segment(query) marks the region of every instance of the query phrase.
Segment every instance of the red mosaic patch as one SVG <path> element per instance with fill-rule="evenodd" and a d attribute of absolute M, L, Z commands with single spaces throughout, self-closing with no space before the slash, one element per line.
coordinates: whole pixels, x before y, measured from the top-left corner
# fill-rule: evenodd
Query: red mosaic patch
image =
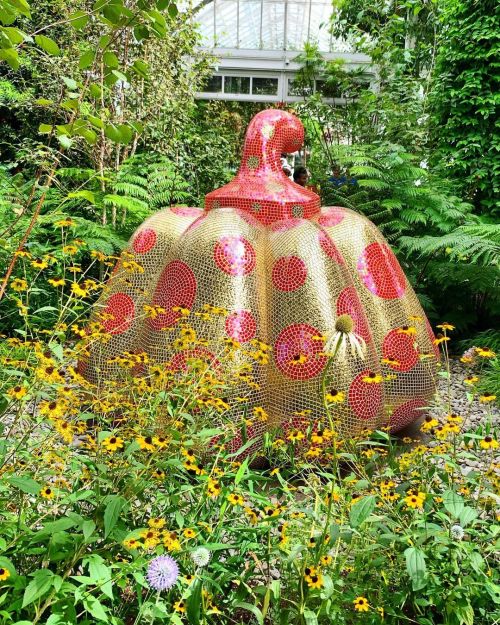
<path fill-rule="evenodd" d="M 197 286 L 197 282 L 194 273 L 188 265 L 180 260 L 174 260 L 166 266 L 161 275 L 151 305 L 163 307 L 167 312 L 159 314 L 155 319 L 148 319 L 148 323 L 153 329 L 158 330 L 172 326 L 180 319 L 181 313 L 172 309 L 179 307 L 191 309 L 196 296 Z"/>
<path fill-rule="evenodd" d="M 134 238 L 132 246 L 134 251 L 137 253 L 146 253 L 152 249 L 155 245 L 157 240 L 157 236 L 155 231 L 150 228 L 143 228 L 138 232 Z"/>
<path fill-rule="evenodd" d="M 357 269 L 361 279 L 365 285 L 373 294 L 386 299 L 394 299 L 399 298 L 404 294 L 406 286 L 406 279 L 404 274 L 395 255 L 387 244 L 375 242 L 370 244 L 364 249 L 357 262 Z"/>
<path fill-rule="evenodd" d="M 232 276 L 240 276 L 249 274 L 254 270 L 256 262 L 256 256 L 255 251 L 250 243 L 243 237 L 239 235 L 229 235 L 223 237 L 216 243 L 214 251 L 214 259 L 219 269 Z"/>
<path fill-rule="evenodd" d="M 247 342 L 255 337 L 257 324 L 254 317 L 250 311 L 246 310 L 237 310 L 228 315 L 226 319 L 225 326 L 227 335 L 241 343 Z"/>
<path fill-rule="evenodd" d="M 397 408 L 396 408 L 391 416 L 389 423 L 391 427 L 391 431 L 396 431 L 401 429 L 420 418 L 424 413 L 423 409 L 428 403 L 424 398 L 414 398 L 402 404 Z"/>
<path fill-rule="evenodd" d="M 363 382 L 363 378 L 368 375 L 369 371 L 365 370 L 356 376 L 350 385 L 348 394 L 349 404 L 356 416 L 362 419 L 372 419 L 377 417 L 382 407 L 382 398 L 383 396 L 381 383 L 371 383 Z"/>
<path fill-rule="evenodd" d="M 283 374 L 294 380 L 308 380 L 318 375 L 325 367 L 327 360 L 326 356 L 319 355 L 323 347 L 322 342 L 312 338 L 321 334 L 317 329 L 307 324 L 300 323 L 289 325 L 281 331 L 275 343 L 274 354 L 276 365 Z"/>
<path fill-rule="evenodd" d="M 392 329 L 384 338 L 382 348 L 383 358 L 399 361 L 399 365 L 394 364 L 388 365 L 393 369 L 399 371 L 408 371 L 414 367 L 419 360 L 419 356 L 418 351 L 415 346 L 415 337 L 400 332 L 396 329 Z"/>
<path fill-rule="evenodd" d="M 307 269 L 303 260 L 296 256 L 286 256 L 278 259 L 274 264 L 272 270 L 272 281 L 275 287 L 279 290 L 288 292 L 293 291 L 301 287 L 307 279 Z"/>
<path fill-rule="evenodd" d="M 345 213 L 344 209 L 337 207 L 329 207 L 322 209 L 322 215 L 318 219 L 319 224 L 324 227 L 332 227 L 337 225 L 344 219 Z"/>
<path fill-rule="evenodd" d="M 106 332 L 113 335 L 121 334 L 130 328 L 134 318 L 135 306 L 131 297 L 123 293 L 116 293 L 109 298 L 107 302 L 106 307 L 103 312 L 103 325 Z"/>
<path fill-rule="evenodd" d="M 203 211 L 199 208 L 179 206 L 175 206 L 170 208 L 173 213 L 179 216 L 188 217 L 196 217 L 201 215 Z"/>
<path fill-rule="evenodd" d="M 196 348 L 179 352 L 172 358 L 171 364 L 172 370 L 183 371 L 187 371 L 189 368 L 189 359 L 198 359 L 208 363 L 216 367 L 220 367 L 220 362 L 213 353 L 206 348 L 202 346 Z"/>
<path fill-rule="evenodd" d="M 321 247 L 325 254 L 333 260 L 339 264 L 344 264 L 344 260 L 340 252 L 333 242 L 331 238 L 325 231 L 321 230 L 318 234 L 318 239 Z"/>

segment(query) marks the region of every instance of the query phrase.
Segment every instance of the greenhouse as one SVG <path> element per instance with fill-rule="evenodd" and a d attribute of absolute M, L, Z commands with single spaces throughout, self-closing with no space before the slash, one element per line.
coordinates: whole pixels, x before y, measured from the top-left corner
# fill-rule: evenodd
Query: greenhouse
<path fill-rule="evenodd" d="M 2 0 L 0 10 L 0 625 L 497 625 L 500 621 L 499 537 L 500 533 L 500 351 L 498 92 L 495 62 L 499 47 L 500 13 L 494 0 L 370 0 L 68 0 Z"/>

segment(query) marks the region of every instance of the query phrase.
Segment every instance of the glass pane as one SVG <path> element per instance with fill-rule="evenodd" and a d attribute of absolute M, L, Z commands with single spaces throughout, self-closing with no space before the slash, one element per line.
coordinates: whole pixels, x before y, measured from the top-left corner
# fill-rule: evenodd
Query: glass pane
<path fill-rule="evenodd" d="M 214 1 L 203 7 L 195 17 L 195 21 L 199 24 L 199 28 L 202 38 L 202 46 L 213 47 L 214 45 Z"/>
<path fill-rule="evenodd" d="M 305 86 L 300 80 L 288 79 L 288 85 L 287 94 L 290 96 L 297 96 L 304 97 L 312 94 L 312 88 Z"/>
<path fill-rule="evenodd" d="M 293 50 L 301 50 L 305 41 L 307 42 L 309 13 L 309 5 L 294 3 L 288 3 L 287 18 L 287 28 L 286 35 L 287 39 L 286 44 L 286 49 Z"/>
<path fill-rule="evenodd" d="M 260 46 L 260 30 L 261 8 L 261 2 L 247 2 L 240 0 L 239 29 L 239 48 L 248 49 L 258 49 Z"/>
<path fill-rule="evenodd" d="M 222 93 L 222 76 L 212 75 L 206 82 L 203 87 L 202 91 L 212 93 Z"/>
<path fill-rule="evenodd" d="M 283 2 L 265 2 L 263 6 L 262 35 L 262 49 L 269 50 L 284 49 L 284 30 L 285 6 Z"/>
<path fill-rule="evenodd" d="M 277 95 L 278 91 L 278 78 L 257 77 L 253 77 L 252 82 L 252 93 L 255 95 Z"/>
<path fill-rule="evenodd" d="M 250 94 L 250 77 L 224 76 L 224 93 L 239 94 Z"/>
<path fill-rule="evenodd" d="M 237 46 L 237 9 L 238 3 L 234 0 L 217 0 L 216 5 L 216 42 L 219 47 L 233 48 Z"/>
<path fill-rule="evenodd" d="M 331 36 L 329 30 L 329 22 L 332 11 L 331 4 L 312 4 L 311 7 L 310 26 L 309 33 L 309 41 L 318 45 L 320 51 L 324 51 L 326 52 L 330 50 L 330 42 Z"/>

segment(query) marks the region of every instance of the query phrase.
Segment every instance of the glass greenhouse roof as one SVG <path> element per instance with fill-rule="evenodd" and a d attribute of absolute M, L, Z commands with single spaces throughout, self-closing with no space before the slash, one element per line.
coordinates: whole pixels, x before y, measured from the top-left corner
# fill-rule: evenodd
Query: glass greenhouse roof
<path fill-rule="evenodd" d="M 313 0 L 212 0 L 204 4 L 196 15 L 203 38 L 203 45 L 209 48 L 256 49 L 267 50 L 303 50 L 305 42 L 316 43 L 322 52 L 350 52 L 350 47 L 344 42 L 333 39 L 329 31 L 329 20 L 333 11 L 331 1 Z"/>

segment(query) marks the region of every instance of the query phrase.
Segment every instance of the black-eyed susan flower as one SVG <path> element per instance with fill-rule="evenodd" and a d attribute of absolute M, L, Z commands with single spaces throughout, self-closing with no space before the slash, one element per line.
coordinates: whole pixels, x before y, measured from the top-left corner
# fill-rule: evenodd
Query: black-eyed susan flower
<path fill-rule="evenodd" d="M 71 291 L 75 296 L 84 298 L 88 295 L 88 291 L 80 286 L 78 283 L 74 282 L 71 285 Z"/>
<path fill-rule="evenodd" d="M 479 380 L 479 377 L 477 376 L 469 376 L 464 379 L 464 384 L 471 386 L 475 385 Z"/>
<path fill-rule="evenodd" d="M 434 345 L 438 345 L 442 343 L 450 340 L 450 337 L 444 335 L 440 333 L 438 333 L 433 341 L 433 342 Z"/>
<path fill-rule="evenodd" d="M 345 393 L 336 389 L 332 389 L 327 393 L 325 395 L 325 399 L 327 403 L 342 403 L 345 399 Z"/>
<path fill-rule="evenodd" d="M 368 612 L 370 608 L 368 600 L 363 596 L 359 596 L 353 600 L 354 609 L 359 612 Z"/>
<path fill-rule="evenodd" d="M 26 395 L 28 391 L 25 387 L 20 385 L 16 385 L 7 391 L 7 395 L 13 399 L 17 399 L 18 400 L 25 396 Z"/>
<path fill-rule="evenodd" d="M 480 348 L 476 348 L 476 353 L 479 357 L 484 358 L 493 358 L 497 355 L 494 351 L 489 348 L 484 348 L 478 347 Z"/>
<path fill-rule="evenodd" d="M 499 444 L 497 440 L 496 440 L 492 437 L 488 435 L 487 434 L 480 442 L 480 447 L 487 450 L 490 449 L 495 449 L 499 447 Z"/>
<path fill-rule="evenodd" d="M 144 436 L 139 436 L 135 439 L 137 443 L 138 443 L 141 450 L 145 450 L 151 452 L 155 451 L 155 447 L 153 443 L 153 438 L 150 436 L 142 437 Z"/>
<path fill-rule="evenodd" d="M 152 477 L 157 480 L 160 480 L 165 478 L 165 472 L 159 469 L 155 469 L 152 473 Z"/>
<path fill-rule="evenodd" d="M 254 407 L 253 412 L 254 416 L 260 420 L 260 421 L 267 422 L 269 418 L 268 413 L 262 407 L 258 406 L 259 407 Z"/>
<path fill-rule="evenodd" d="M 148 526 L 155 529 L 161 529 L 165 526 L 166 522 L 164 518 L 158 517 L 153 517 L 148 520 Z"/>
<path fill-rule="evenodd" d="M 307 355 L 302 353 L 297 353 L 299 354 L 296 354 L 290 359 L 289 364 L 294 365 L 301 365 L 307 362 L 308 361 L 308 357 Z"/>
<path fill-rule="evenodd" d="M 22 292 L 27 290 L 28 286 L 28 284 L 26 280 L 20 278 L 16 278 L 11 281 L 10 285 L 11 289 L 17 292 Z"/>
<path fill-rule="evenodd" d="M 108 451 L 114 452 L 124 447 L 124 442 L 122 438 L 115 436 L 111 436 L 106 438 L 102 442 L 103 447 Z"/>
<path fill-rule="evenodd" d="M 128 538 L 130 539 L 125 539 L 122 544 L 128 549 L 138 549 L 141 545 L 140 541 L 135 538 Z"/>
<path fill-rule="evenodd" d="M 186 605 L 184 601 L 183 600 L 179 600 L 173 604 L 173 607 L 175 611 L 181 613 L 185 613 L 186 611 Z"/>
<path fill-rule="evenodd" d="M 239 494 L 235 493 L 231 493 L 227 496 L 227 500 L 233 505 L 243 505 L 244 501 L 243 497 Z"/>
<path fill-rule="evenodd" d="M 443 322 L 443 323 L 437 325 L 436 327 L 444 331 L 453 331 L 455 328 L 455 326 L 447 322 Z"/>
<path fill-rule="evenodd" d="M 495 395 L 491 393 L 485 393 L 479 397 L 479 401 L 482 403 L 487 403 L 496 400 L 496 395 Z"/>
<path fill-rule="evenodd" d="M 303 432 L 299 430 L 293 430 L 288 434 L 287 439 L 288 440 L 292 442 L 296 442 L 302 440 L 305 436 Z"/>
<path fill-rule="evenodd" d="M 183 536 L 187 539 L 191 539 L 195 538 L 197 534 L 196 531 L 191 528 L 187 528 L 183 530 Z"/>
<path fill-rule="evenodd" d="M 370 383 L 377 384 L 382 382 L 384 378 L 380 375 L 374 372 L 370 372 L 362 378 L 362 382 L 370 384 Z"/>
<path fill-rule="evenodd" d="M 55 496 L 55 494 L 53 490 L 50 486 L 46 486 L 41 489 L 39 493 L 42 498 L 50 500 L 51 499 Z"/>
<path fill-rule="evenodd" d="M 397 329 L 397 333 L 411 336 L 412 335 L 416 335 L 416 328 L 413 326 L 403 326 Z"/>
<path fill-rule="evenodd" d="M 10 575 L 11 575 L 9 570 L 3 567 L 0 567 L 0 581 L 4 581 L 10 577 Z"/>
<path fill-rule="evenodd" d="M 310 575 L 306 577 L 306 581 L 310 589 L 317 589 L 322 588 L 324 584 L 322 575 L 318 572 L 314 572 L 316 573 Z"/>

